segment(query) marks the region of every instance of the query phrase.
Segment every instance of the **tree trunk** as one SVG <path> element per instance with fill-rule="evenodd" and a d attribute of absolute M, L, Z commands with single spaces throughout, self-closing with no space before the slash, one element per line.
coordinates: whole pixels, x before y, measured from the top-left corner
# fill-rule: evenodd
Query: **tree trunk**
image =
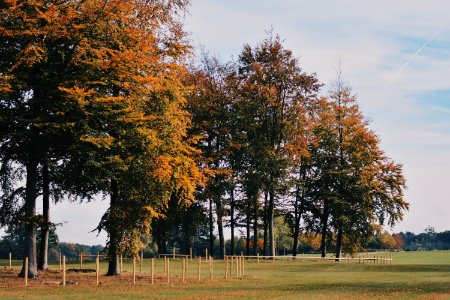
<path fill-rule="evenodd" d="M 324 209 L 322 217 L 322 224 L 321 235 L 322 233 L 321 240 L 321 257 L 326 257 L 326 240 L 328 221 L 329 214 L 328 210 L 329 210 L 328 206 L 328 202 L 329 201 L 325 200 L 324 207 Z"/>
<path fill-rule="evenodd" d="M 234 193 L 234 186 L 232 186 L 230 190 L 230 217 L 231 237 L 231 255 L 234 255 L 235 253 L 235 237 L 234 233 L 235 225 L 234 212 L 235 208 Z"/>
<path fill-rule="evenodd" d="M 295 200 L 294 209 L 294 225 L 293 244 L 292 255 L 295 256 L 297 255 L 298 247 L 298 243 L 300 231 L 300 225 L 302 214 L 303 214 L 304 204 L 303 189 L 301 192 L 301 182 L 304 182 L 305 178 L 305 170 L 303 161 L 303 157 L 301 157 L 300 162 L 299 178 L 298 178 L 300 182 L 297 183 L 296 188 Z"/>
<path fill-rule="evenodd" d="M 342 224 L 339 222 L 338 222 L 336 246 L 336 261 L 340 261 L 339 259 L 341 256 L 342 243 L 343 235 Z"/>
<path fill-rule="evenodd" d="M 247 198 L 246 220 L 246 254 L 247 256 L 250 255 L 250 233 L 251 215 L 251 200 Z"/>
<path fill-rule="evenodd" d="M 107 275 L 108 276 L 120 275 L 120 267 L 118 257 L 119 253 L 118 251 L 118 247 L 120 240 L 118 231 L 113 221 L 109 228 L 109 240 L 108 255 L 109 259 Z M 111 183 L 110 206 L 110 217 L 115 215 L 114 211 L 119 200 L 119 190 L 117 181 L 115 179 L 111 179 Z"/>
<path fill-rule="evenodd" d="M 190 227 L 190 223 L 188 222 L 184 222 L 183 226 L 184 234 L 184 242 L 183 240 L 184 248 L 184 253 L 185 255 L 189 255 L 190 253 L 190 249 L 192 245 L 191 242 Z M 186 216 L 185 217 L 186 219 Z"/>
<path fill-rule="evenodd" d="M 50 186 L 49 171 L 47 162 L 43 163 L 42 174 L 43 208 L 43 223 L 41 227 L 40 242 L 40 246 L 38 266 L 38 270 L 48 270 L 48 245 L 50 222 Z"/>
<path fill-rule="evenodd" d="M 217 220 L 219 239 L 219 256 L 222 260 L 224 258 L 225 252 L 224 232 L 223 229 L 223 209 L 221 201 L 220 197 L 216 203 L 216 210 Z"/>
<path fill-rule="evenodd" d="M 263 226 L 263 252 L 264 256 L 267 256 L 268 254 L 267 239 L 268 241 L 268 218 L 267 214 L 268 210 L 268 194 L 266 190 L 264 193 L 264 207 Z"/>
<path fill-rule="evenodd" d="M 214 228 L 213 223 L 213 212 L 212 201 L 210 198 L 209 205 L 209 249 L 209 255 L 213 257 L 214 257 L 214 242 L 213 238 L 214 238 L 213 232 Z"/>
<path fill-rule="evenodd" d="M 274 221 L 274 197 L 274 193 L 272 189 L 269 193 L 269 209 L 268 214 L 269 236 L 270 256 L 275 256 L 275 250 L 274 231 L 274 227 L 273 229 Z"/>
<path fill-rule="evenodd" d="M 254 206 L 253 207 L 254 210 L 253 215 L 253 255 L 257 255 L 258 251 L 258 197 L 259 196 L 255 195 L 253 203 Z"/>
<path fill-rule="evenodd" d="M 38 162 L 31 159 L 26 165 L 26 187 L 25 202 L 24 206 L 25 210 L 25 216 L 26 220 L 25 225 L 24 251 L 23 258 L 23 266 L 19 276 L 22 277 L 28 276 L 29 278 L 33 278 L 37 277 L 36 238 L 36 225 L 34 219 L 36 215 L 37 182 L 38 172 L 37 168 L 38 166 Z M 28 257 L 28 274 L 25 274 L 25 257 Z"/>
<path fill-rule="evenodd" d="M 295 219 L 294 237 L 293 246 L 293 256 L 296 256 L 298 247 L 298 243 L 300 231 L 300 224 L 302 215 L 304 210 L 305 202 L 304 196 L 302 195 L 296 195 Z M 297 196 L 300 198 L 300 203 L 298 208 L 298 200 Z"/>

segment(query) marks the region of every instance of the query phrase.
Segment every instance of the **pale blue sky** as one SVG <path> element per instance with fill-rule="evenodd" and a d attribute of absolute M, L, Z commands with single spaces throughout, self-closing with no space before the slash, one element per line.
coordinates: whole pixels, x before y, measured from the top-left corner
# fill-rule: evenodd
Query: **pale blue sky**
<path fill-rule="evenodd" d="M 194 45 L 202 44 L 212 53 L 226 60 L 232 55 L 237 56 L 245 42 L 253 45 L 265 37 L 265 31 L 272 27 L 285 41 L 286 47 L 294 51 L 305 71 L 317 73 L 323 83 L 328 84 L 336 77 L 335 68 L 341 60 L 345 80 L 353 87 L 365 116 L 371 121 L 371 126 L 381 138 L 383 148 L 395 161 L 403 163 L 408 184 L 406 196 L 412 207 L 403 220 L 393 231 L 408 230 L 420 233 L 427 225 L 434 226 L 438 231 L 450 229 L 448 178 L 450 166 L 450 2 L 442 0 L 398 0 L 394 1 L 380 0 L 318 0 L 314 1 L 276 0 L 192 0 L 190 12 L 186 19 L 186 28 L 191 34 L 191 39 Z M 107 201 L 99 201 L 85 205 L 75 205 L 65 204 L 54 206 L 52 215 L 55 222 L 68 221 L 58 232 L 62 241 L 79 241 L 85 243 L 104 243 L 105 236 L 96 237 L 94 233 L 89 233 L 96 225 L 107 205 Z"/>

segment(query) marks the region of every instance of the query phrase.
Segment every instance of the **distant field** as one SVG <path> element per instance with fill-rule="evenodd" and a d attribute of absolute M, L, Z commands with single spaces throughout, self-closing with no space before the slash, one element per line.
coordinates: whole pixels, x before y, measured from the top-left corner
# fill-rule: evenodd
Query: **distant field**
<path fill-rule="evenodd" d="M 61 278 L 57 265 L 52 265 L 52 271 L 41 275 L 39 279 L 30 281 L 30 287 L 23 287 L 23 281 L 17 278 L 18 266 L 10 270 L 7 266 L 7 260 L 0 260 L 0 299 L 15 299 L 19 298 L 36 299 L 198 299 L 450 299 L 450 251 L 435 251 L 431 252 L 407 252 L 393 253 L 393 265 L 324 262 L 308 261 L 268 261 L 257 263 L 253 261 L 246 263 L 246 277 L 236 278 L 233 270 L 233 276 L 225 281 L 224 277 L 224 262 L 215 260 L 213 281 L 209 280 L 208 270 L 205 263 L 202 267 L 202 282 L 197 282 L 197 265 L 195 261 L 189 264 L 187 283 L 180 283 L 181 261 L 171 261 L 171 283 L 168 284 L 163 276 L 162 260 L 156 262 L 156 283 L 151 286 L 149 274 L 149 260 L 144 261 L 144 273 L 138 275 L 137 285 L 132 287 L 131 265 L 128 261 L 124 266 L 124 275 L 115 278 L 100 276 L 101 285 L 96 287 L 94 274 L 81 274 L 67 273 L 67 280 L 78 282 L 78 285 L 61 286 L 56 284 Z M 77 268 L 79 264 L 69 263 L 67 268 Z M 90 268 L 95 267 L 92 263 L 85 263 L 83 267 Z M 106 261 L 102 265 L 102 271 L 106 272 Z M 14 263 L 20 266 L 20 261 Z M 139 264 L 136 269 L 139 273 Z"/>

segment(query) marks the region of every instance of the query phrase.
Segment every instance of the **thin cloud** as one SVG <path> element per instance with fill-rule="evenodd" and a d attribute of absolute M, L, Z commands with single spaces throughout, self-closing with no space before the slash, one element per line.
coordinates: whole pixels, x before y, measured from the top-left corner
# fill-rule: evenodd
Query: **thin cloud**
<path fill-rule="evenodd" d="M 398 79 L 401 74 L 415 59 L 430 43 L 434 41 L 437 37 L 448 25 L 450 21 L 450 19 L 447 19 L 445 23 L 433 34 L 433 36 L 424 43 L 415 51 L 413 55 L 409 57 L 407 61 L 399 68 L 394 77 L 394 79 Z"/>

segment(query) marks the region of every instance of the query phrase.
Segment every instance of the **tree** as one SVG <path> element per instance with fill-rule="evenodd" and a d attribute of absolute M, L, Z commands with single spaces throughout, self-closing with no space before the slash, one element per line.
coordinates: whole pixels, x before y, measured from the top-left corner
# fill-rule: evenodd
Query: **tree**
<path fill-rule="evenodd" d="M 229 191 L 230 195 L 232 238 L 232 247 L 234 247 L 234 229 L 235 225 L 234 212 L 235 205 L 234 196 L 234 190 L 236 183 L 236 174 L 239 167 L 239 148 L 235 142 L 237 131 L 235 127 L 235 116 L 233 112 L 232 95 L 232 86 L 233 64 L 222 64 L 216 57 L 212 57 L 207 53 L 202 53 L 202 65 L 196 70 L 192 70 L 191 75 L 188 81 L 192 86 L 193 93 L 189 96 L 189 109 L 193 117 L 190 134 L 198 137 L 197 148 L 201 151 L 202 160 L 201 164 L 208 176 L 208 181 L 203 190 L 201 197 L 209 203 L 210 235 L 210 254 L 214 255 L 213 232 L 213 203 L 215 208 L 218 233 L 219 237 L 219 257 L 224 257 L 225 253 L 224 224 L 224 218 L 226 214 L 224 195 Z"/>
<path fill-rule="evenodd" d="M 385 231 L 379 235 L 378 238 L 382 249 L 393 249 L 396 247 L 397 241 L 395 238 L 386 231 Z"/>
<path fill-rule="evenodd" d="M 173 190 L 190 199 L 195 184 L 184 184 L 199 176 L 190 157 L 191 149 L 185 135 L 188 117 L 183 108 L 182 85 L 179 78 L 184 69 L 180 64 L 188 50 L 188 45 L 183 40 L 184 34 L 175 15 L 186 7 L 188 1 L 99 1 L 37 1 L 25 3 L 2 10 L 0 74 L 4 80 L 1 87 L 2 109 L 2 160 L 15 161 L 26 170 L 25 204 L 26 228 L 25 256 L 29 257 L 29 277 L 36 277 L 36 238 L 35 203 L 38 192 L 38 166 L 53 158 L 63 162 L 62 184 L 66 190 L 77 196 L 88 197 L 100 191 L 111 193 L 112 208 L 98 227 L 109 224 L 110 244 L 110 263 L 113 274 L 117 273 L 116 253 L 119 236 L 111 221 L 118 211 L 118 202 L 133 199 L 135 205 L 122 206 L 144 214 L 136 214 L 142 225 L 141 230 L 148 227 L 149 216 L 156 216 L 155 210 Z M 143 185 L 148 189 L 145 193 L 125 181 L 132 174 L 147 175 L 152 169 L 155 175 L 145 176 L 150 183 Z M 149 195 L 148 190 L 154 191 L 151 199 L 134 195 Z M 171 172 L 161 170 L 161 166 L 170 167 Z"/>
<path fill-rule="evenodd" d="M 54 1 L 38 1 L 19 3 L 10 1 L 8 6 L 1 8 L 0 41 L 0 71 L 2 82 L 0 93 L 1 102 L 0 107 L 1 114 L 0 125 L 2 146 L 0 152 L 3 166 L 17 166 L 26 176 L 24 196 L 23 217 L 25 221 L 24 257 L 29 257 L 28 277 L 37 277 L 36 234 L 37 220 L 35 204 L 39 191 L 39 166 L 50 158 L 61 158 L 62 150 L 66 148 L 72 124 L 66 110 L 63 94 L 58 88 L 70 76 L 67 70 L 71 52 L 73 44 L 68 43 L 69 38 L 66 26 L 78 16 L 73 13 L 73 1 L 62 2 Z M 7 198 L 14 199 L 17 192 L 13 191 Z M 20 275 L 25 276 L 23 267 Z"/>
<path fill-rule="evenodd" d="M 297 60 L 293 55 L 291 51 L 284 48 L 279 37 L 269 36 L 254 48 L 246 44 L 238 58 L 238 100 L 237 107 L 244 130 L 246 143 L 246 166 L 265 180 L 259 184 L 257 190 L 267 192 L 268 199 L 263 220 L 269 232 L 270 254 L 274 256 L 275 252 L 273 221 L 277 197 L 286 192 L 286 180 L 292 160 L 291 147 L 293 139 L 298 137 L 299 119 L 303 115 L 301 111 L 309 97 L 318 91 L 319 85 L 315 76 L 302 73 Z"/>
<path fill-rule="evenodd" d="M 325 255 L 326 236 L 329 229 L 329 225 L 333 225 L 336 233 L 336 257 L 339 258 L 345 233 L 350 245 L 357 245 L 362 243 L 376 231 L 379 225 L 383 225 L 386 221 L 391 226 L 401 219 L 404 210 L 408 208 L 408 204 L 403 198 L 403 192 L 405 184 L 401 165 L 396 164 L 386 157 L 379 147 L 379 139 L 368 127 L 368 123 L 364 119 L 356 102 L 356 97 L 352 95 L 350 89 L 343 86 L 339 80 L 328 99 L 324 99 L 319 115 L 320 121 L 315 129 L 319 143 L 311 151 L 317 173 L 315 184 L 317 190 L 316 197 L 321 208 L 322 257 Z"/>

